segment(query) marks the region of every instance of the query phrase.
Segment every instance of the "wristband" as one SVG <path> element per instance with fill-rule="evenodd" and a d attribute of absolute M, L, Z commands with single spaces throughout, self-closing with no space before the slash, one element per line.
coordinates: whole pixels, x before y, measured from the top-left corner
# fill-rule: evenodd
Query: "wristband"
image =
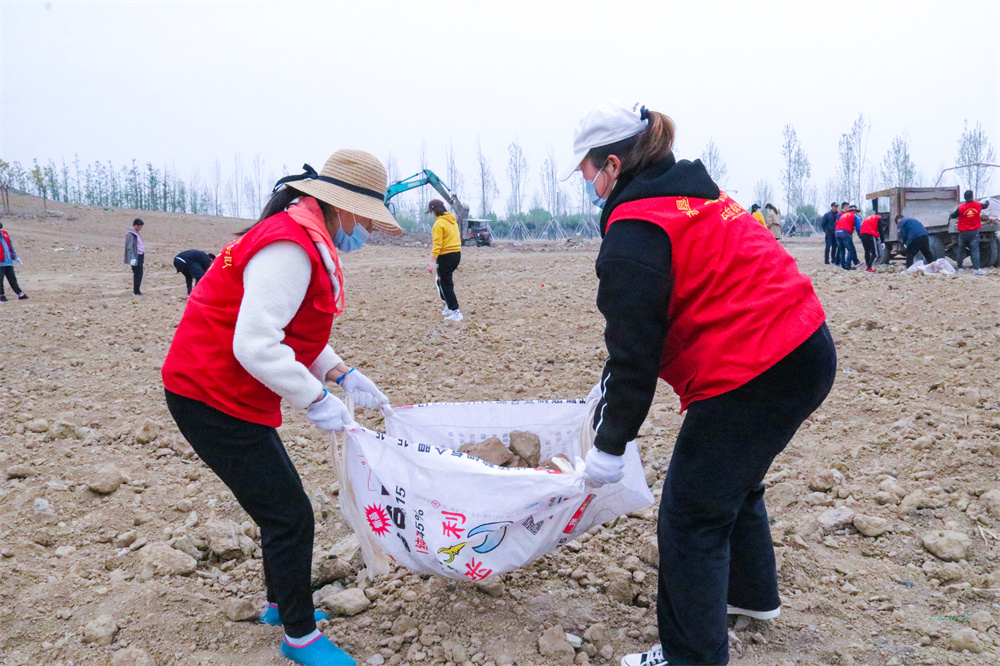
<path fill-rule="evenodd" d="M 346 372 L 340 377 L 336 380 L 336 385 L 341 385 L 343 381 L 347 376 L 348 375 L 356 369 L 353 366 L 351 369 Z"/>
<path fill-rule="evenodd" d="M 327 388 L 323 388 L 323 392 L 322 396 L 321 396 L 315 400 L 310 404 L 315 404 L 323 400 L 328 394 Z"/>

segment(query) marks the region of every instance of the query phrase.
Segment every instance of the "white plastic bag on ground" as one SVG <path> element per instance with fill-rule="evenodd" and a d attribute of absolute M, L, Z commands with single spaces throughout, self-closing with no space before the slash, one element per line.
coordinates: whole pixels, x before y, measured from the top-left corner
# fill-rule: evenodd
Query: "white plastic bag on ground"
<path fill-rule="evenodd" d="M 388 572 L 388 557 L 412 570 L 463 580 L 476 580 L 517 569 L 582 534 L 590 527 L 653 503 L 635 443 L 629 443 L 625 455 L 625 477 L 618 483 L 595 488 L 586 483 L 581 460 L 593 441 L 589 418 L 593 407 L 583 400 L 558 401 L 439 403 L 396 408 L 386 414 L 386 436 L 360 427 L 348 429 L 345 443 L 335 456 L 341 486 L 340 503 L 345 516 L 359 538 L 370 575 Z M 457 451 L 460 445 L 499 436 L 507 445 L 512 430 L 528 431 L 540 437 L 542 461 L 561 453 L 576 462 L 577 468 L 559 472 L 543 469 L 498 467 Z"/>
<path fill-rule="evenodd" d="M 910 267 L 906 269 L 905 273 L 910 274 L 914 274 L 921 272 L 926 275 L 939 274 L 943 274 L 948 275 L 956 273 L 956 270 L 946 258 L 941 258 L 930 263 L 926 264 L 919 260 L 915 261 Z"/>

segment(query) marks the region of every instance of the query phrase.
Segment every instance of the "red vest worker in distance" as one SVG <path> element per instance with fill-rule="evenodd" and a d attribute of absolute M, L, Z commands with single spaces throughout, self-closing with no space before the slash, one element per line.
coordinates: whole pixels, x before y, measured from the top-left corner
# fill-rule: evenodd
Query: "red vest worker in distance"
<path fill-rule="evenodd" d="M 276 431 L 281 422 L 281 400 L 306 410 L 306 416 L 322 430 L 342 431 L 354 420 L 344 404 L 323 386 L 334 381 L 361 407 L 387 407 L 388 400 L 371 380 L 344 362 L 329 345 L 334 318 L 345 309 L 344 279 L 339 254 L 361 247 L 373 229 L 396 235 L 402 231 L 383 204 L 387 183 L 386 170 L 374 156 L 358 150 L 342 150 L 331 155 L 320 174 L 306 164 L 305 173 L 280 179 L 258 221 L 223 249 L 190 296 L 162 368 L 167 406 L 182 434 L 260 528 L 267 601 L 259 622 L 284 626 L 281 654 L 305 666 L 355 666 L 356 662 L 317 630 L 316 622 L 327 617 L 314 609 L 310 586 L 314 532 L 313 510 L 300 478 Z"/>
<path fill-rule="evenodd" d="M 619 482 L 623 474 L 622 454 L 636 436 L 647 415 L 661 377 L 675 390 L 685 413 L 663 485 L 657 533 L 659 562 L 657 614 L 660 645 L 622 659 L 623 666 L 728 663 L 728 613 L 770 620 L 780 613 L 776 571 L 762 482 L 772 462 L 830 391 L 836 371 L 836 354 L 821 305 L 809 279 L 773 235 L 715 184 L 700 161 L 677 160 L 673 154 L 674 122 L 636 103 L 604 102 L 587 113 L 575 131 L 572 154 L 563 162 L 562 179 L 580 169 L 590 201 L 601 209 L 602 244 L 595 264 L 598 279 L 597 306 L 605 319 L 605 341 L 609 354 L 598 385 L 593 388 L 595 444 L 586 455 L 586 475 L 595 486 Z"/>
<path fill-rule="evenodd" d="M 961 204 L 958 209 L 959 213 L 957 226 L 959 231 L 969 231 L 981 229 L 982 225 L 981 216 L 983 206 L 979 202 L 973 201 Z"/>

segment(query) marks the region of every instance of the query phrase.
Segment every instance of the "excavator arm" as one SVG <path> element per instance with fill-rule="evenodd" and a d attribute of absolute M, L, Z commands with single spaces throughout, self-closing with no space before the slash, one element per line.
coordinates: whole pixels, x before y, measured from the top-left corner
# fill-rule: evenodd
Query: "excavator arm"
<path fill-rule="evenodd" d="M 456 216 L 462 238 L 466 237 L 466 223 L 469 213 L 469 207 L 463 203 L 459 199 L 435 173 L 426 169 L 407 178 L 390 184 L 387 188 L 383 203 L 392 210 L 389 200 L 401 193 L 427 185 L 431 185 L 451 207 Z"/>

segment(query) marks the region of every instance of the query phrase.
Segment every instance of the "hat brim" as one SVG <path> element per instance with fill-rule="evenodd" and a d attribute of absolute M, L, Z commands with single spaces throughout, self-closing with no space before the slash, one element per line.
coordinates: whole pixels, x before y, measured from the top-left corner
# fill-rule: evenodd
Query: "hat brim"
<path fill-rule="evenodd" d="M 401 235 L 403 231 L 400 226 L 389 212 L 382 201 L 367 195 L 357 193 L 327 182 L 316 180 L 303 180 L 288 183 L 288 187 L 314 197 L 326 203 L 355 214 L 373 220 L 375 230 L 390 235 Z"/>
<path fill-rule="evenodd" d="M 575 152 L 564 161 L 558 172 L 557 177 L 560 182 L 565 181 L 570 178 L 575 171 L 579 170 L 582 162 L 589 151 L 587 148 L 586 150 Z"/>

